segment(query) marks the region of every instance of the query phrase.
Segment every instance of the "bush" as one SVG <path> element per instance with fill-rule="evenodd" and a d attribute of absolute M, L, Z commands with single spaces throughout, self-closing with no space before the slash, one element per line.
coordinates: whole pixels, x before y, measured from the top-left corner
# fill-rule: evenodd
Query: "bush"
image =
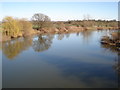
<path fill-rule="evenodd" d="M 29 35 L 32 31 L 32 26 L 31 22 L 27 21 L 27 19 L 20 19 L 19 21 L 23 35 L 24 36 L 25 36 Z"/>

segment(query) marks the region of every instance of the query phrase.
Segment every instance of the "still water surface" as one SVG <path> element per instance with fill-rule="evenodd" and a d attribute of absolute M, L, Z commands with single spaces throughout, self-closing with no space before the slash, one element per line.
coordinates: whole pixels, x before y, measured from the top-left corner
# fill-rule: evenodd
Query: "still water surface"
<path fill-rule="evenodd" d="M 104 87 L 108 88 L 117 88 L 118 86 L 118 76 L 117 72 L 114 68 L 114 64 L 115 65 L 118 58 L 118 53 L 106 48 L 100 44 L 100 40 L 102 36 L 107 35 L 113 31 L 109 31 L 105 30 L 103 31 L 87 31 L 78 33 L 68 34 L 43 35 L 43 36 L 39 35 L 33 36 L 27 38 L 23 38 L 15 39 L 14 40 L 3 43 L 2 48 L 3 80 L 3 88 L 46 88 L 44 87 L 53 88 L 91 88 L 89 87 L 96 88 L 100 88 Z"/>

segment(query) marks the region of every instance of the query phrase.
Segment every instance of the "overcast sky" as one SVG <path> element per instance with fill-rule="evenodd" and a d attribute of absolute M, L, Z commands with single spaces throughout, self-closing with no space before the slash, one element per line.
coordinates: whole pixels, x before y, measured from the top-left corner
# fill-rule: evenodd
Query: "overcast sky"
<path fill-rule="evenodd" d="M 116 19 L 117 21 L 118 17 L 118 3 L 116 2 L 1 2 L 0 5 L 0 10 L 2 14 L 0 14 L 0 19 L 1 21 L 3 17 L 7 16 L 11 16 L 21 18 L 26 18 L 31 19 L 32 15 L 34 15 L 36 13 L 42 13 L 48 15 L 50 17 L 52 21 L 58 21 L 75 20 L 79 20 L 84 18 L 84 15 L 90 15 L 90 18 L 93 19 L 103 19 L 107 20 Z"/>

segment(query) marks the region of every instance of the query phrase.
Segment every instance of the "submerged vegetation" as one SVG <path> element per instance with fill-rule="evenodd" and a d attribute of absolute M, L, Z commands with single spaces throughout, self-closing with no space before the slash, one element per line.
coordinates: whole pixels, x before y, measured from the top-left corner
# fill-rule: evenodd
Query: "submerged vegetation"
<path fill-rule="evenodd" d="M 89 20 L 91 19 L 79 20 L 63 21 L 51 21 L 50 17 L 49 17 L 46 15 L 39 13 L 32 15 L 32 19 L 33 20 L 29 21 L 26 19 L 19 19 L 8 16 L 3 19 L 1 24 L 0 27 L 0 33 L 2 33 L 2 39 L 0 40 L 4 41 L 11 40 L 9 39 L 23 36 L 28 36 L 33 34 L 37 34 L 52 33 L 63 33 L 78 32 L 88 30 L 95 30 L 110 29 L 108 30 L 113 29 L 119 29 L 118 26 L 118 21 L 114 20 L 109 21 L 101 20 Z"/>

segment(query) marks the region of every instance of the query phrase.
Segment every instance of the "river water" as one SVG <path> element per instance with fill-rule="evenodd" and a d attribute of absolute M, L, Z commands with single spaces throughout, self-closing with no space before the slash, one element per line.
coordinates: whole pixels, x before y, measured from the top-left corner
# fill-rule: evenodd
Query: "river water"
<path fill-rule="evenodd" d="M 101 45 L 100 40 L 102 36 L 107 35 L 115 30 L 107 31 L 109 30 L 103 30 L 95 31 L 97 30 L 93 30 L 91 31 L 87 31 L 76 33 L 67 34 L 43 35 L 37 35 L 25 38 L 20 38 L 5 42 L 2 44 L 2 48 L 0 52 L 2 52 L 2 84 L 3 88 L 109 88 L 117 88 L 118 86 L 118 74 L 115 68 L 114 67 L 116 64 L 118 60 L 118 53 L 114 50 L 110 49 L 103 45 Z"/>

